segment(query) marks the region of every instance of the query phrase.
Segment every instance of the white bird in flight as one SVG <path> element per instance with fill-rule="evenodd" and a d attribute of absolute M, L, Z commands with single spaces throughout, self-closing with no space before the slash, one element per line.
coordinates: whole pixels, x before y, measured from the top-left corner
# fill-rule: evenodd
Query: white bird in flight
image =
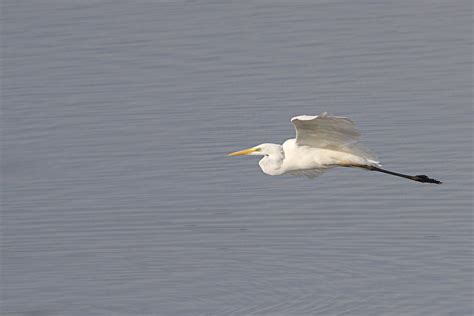
<path fill-rule="evenodd" d="M 313 178 L 331 168 L 339 166 L 360 168 L 384 173 L 424 183 L 442 184 L 442 182 L 430 178 L 425 175 L 417 175 L 413 176 L 394 172 L 382 169 L 380 164 L 368 150 L 358 143 L 360 134 L 352 121 L 347 118 L 329 115 L 325 112 L 317 116 L 302 115 L 294 117 L 290 120 L 296 128 L 296 138 L 285 141 L 283 145 L 268 143 L 261 144 L 251 148 L 231 153 L 228 156 L 251 155 L 262 155 L 263 157 L 259 162 L 262 171 L 269 175 L 277 175 L 288 174 Z"/>

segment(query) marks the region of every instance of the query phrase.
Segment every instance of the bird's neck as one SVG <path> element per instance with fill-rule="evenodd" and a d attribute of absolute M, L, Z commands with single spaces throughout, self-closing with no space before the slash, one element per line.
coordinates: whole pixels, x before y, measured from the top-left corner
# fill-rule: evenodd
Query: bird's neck
<path fill-rule="evenodd" d="M 284 170 L 281 169 L 285 157 L 282 149 L 281 152 L 276 152 L 269 155 L 264 156 L 259 162 L 259 164 L 263 172 L 269 175 L 280 175 L 284 173 Z"/>

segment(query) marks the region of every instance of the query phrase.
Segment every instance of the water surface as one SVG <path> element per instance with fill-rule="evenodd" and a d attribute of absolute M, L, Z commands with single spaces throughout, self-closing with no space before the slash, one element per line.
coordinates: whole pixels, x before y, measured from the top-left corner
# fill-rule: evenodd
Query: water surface
<path fill-rule="evenodd" d="M 260 0 L 235 3 L 204 1 L 173 2 L 159 1 L 13 1 L 2 3 L 2 115 L 1 310 L 4 315 L 469 315 L 473 312 L 472 229 L 472 58 L 471 2 L 465 1 L 338 2 L 316 1 L 276 2 Z M 264 176 L 253 157 L 226 157 L 226 153 L 266 142 L 279 143 L 295 135 L 289 117 L 301 114 L 317 114 L 324 111 L 352 118 L 360 127 L 368 144 L 387 169 L 414 174 L 427 174 L 444 182 L 441 186 L 425 185 L 386 175 L 338 168 L 316 179 Z"/>

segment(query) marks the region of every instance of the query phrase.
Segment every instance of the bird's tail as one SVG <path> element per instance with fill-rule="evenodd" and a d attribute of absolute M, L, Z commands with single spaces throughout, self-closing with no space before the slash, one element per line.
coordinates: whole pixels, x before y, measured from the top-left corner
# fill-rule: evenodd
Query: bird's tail
<path fill-rule="evenodd" d="M 364 145 L 361 143 L 357 142 L 357 143 L 346 144 L 342 146 L 340 146 L 335 149 L 334 150 L 343 152 L 351 154 L 364 159 L 367 163 L 367 164 L 372 166 L 381 167 L 376 155 L 369 149 Z"/>
<path fill-rule="evenodd" d="M 373 167 L 380 167 L 378 168 L 382 167 L 382 166 L 379 161 L 371 160 L 372 159 L 367 159 L 368 165 L 369 165 Z"/>

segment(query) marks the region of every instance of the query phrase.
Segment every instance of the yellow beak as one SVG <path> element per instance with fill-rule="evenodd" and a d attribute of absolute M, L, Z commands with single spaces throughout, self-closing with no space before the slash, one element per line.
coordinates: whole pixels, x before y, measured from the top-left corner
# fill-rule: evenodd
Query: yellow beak
<path fill-rule="evenodd" d="M 229 153 L 228 156 L 233 156 L 248 155 L 252 153 L 253 152 L 258 151 L 261 149 L 254 147 L 252 148 L 251 148 L 235 152 Z"/>

